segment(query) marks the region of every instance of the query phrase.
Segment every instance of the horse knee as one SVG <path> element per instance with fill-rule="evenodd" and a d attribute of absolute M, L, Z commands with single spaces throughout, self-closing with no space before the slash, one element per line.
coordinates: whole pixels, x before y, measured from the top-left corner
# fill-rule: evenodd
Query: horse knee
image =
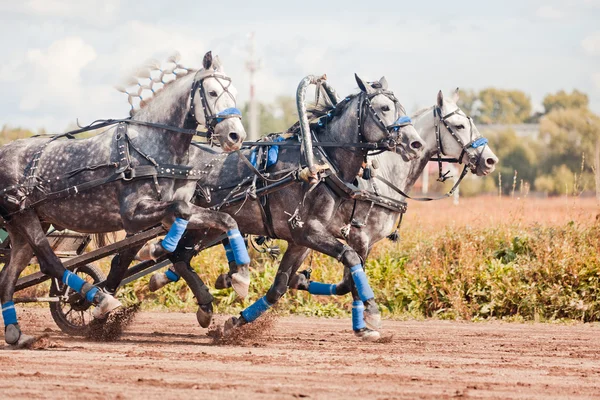
<path fill-rule="evenodd" d="M 273 284 L 267 293 L 266 296 L 267 301 L 271 304 L 275 303 L 286 293 L 288 284 L 289 278 L 288 274 L 284 273 L 278 273 L 275 278 L 275 280 Z"/>
<path fill-rule="evenodd" d="M 362 264 L 362 261 L 358 254 L 355 250 L 348 246 L 344 246 L 344 251 L 340 254 L 339 259 L 345 266 L 349 268 L 359 264 Z"/>

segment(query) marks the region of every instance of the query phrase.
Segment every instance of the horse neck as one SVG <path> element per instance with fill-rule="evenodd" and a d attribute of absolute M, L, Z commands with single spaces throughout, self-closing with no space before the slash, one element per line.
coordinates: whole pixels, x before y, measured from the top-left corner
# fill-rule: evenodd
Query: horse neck
<path fill-rule="evenodd" d="M 400 156 L 390 152 L 386 152 L 374 157 L 379 163 L 379 168 L 376 173 L 392 183 L 397 187 L 406 192 L 410 191 L 421 174 L 426 167 L 430 159 L 437 151 L 434 122 L 433 109 L 431 108 L 413 118 L 413 125 L 425 143 L 425 148 L 421 156 L 409 162 L 403 161 Z M 384 195 L 394 198 L 400 198 L 400 195 L 384 184 L 380 186 L 380 192 Z"/>
<path fill-rule="evenodd" d="M 358 129 L 358 117 L 356 107 L 360 96 L 356 96 L 346 107 L 342 115 L 338 118 L 333 119 L 327 126 L 319 138 L 323 141 L 337 142 L 341 144 L 346 143 L 356 143 L 360 142 L 360 137 Z M 357 175 L 365 158 L 366 150 L 353 148 L 332 147 L 334 148 L 324 148 L 328 156 L 332 160 L 339 172 L 341 178 L 348 182 L 352 182 Z"/>
<path fill-rule="evenodd" d="M 147 122 L 162 124 L 174 127 L 183 128 L 190 106 L 190 91 L 194 74 L 190 74 L 169 84 L 132 117 L 132 119 Z M 163 162 L 186 163 L 188 151 L 193 135 L 134 125 L 139 132 L 139 138 L 140 147 L 150 143 L 154 149 L 161 149 Z"/>

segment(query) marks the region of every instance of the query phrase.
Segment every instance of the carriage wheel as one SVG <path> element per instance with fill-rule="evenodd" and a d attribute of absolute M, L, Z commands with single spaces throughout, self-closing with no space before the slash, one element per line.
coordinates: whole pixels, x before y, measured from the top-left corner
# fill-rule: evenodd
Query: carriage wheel
<path fill-rule="evenodd" d="M 51 315 L 58 326 L 62 331 L 70 335 L 84 335 L 89 324 L 93 319 L 90 307 L 92 304 L 79 294 L 61 282 L 57 288 L 56 280 L 52 280 L 50 291 L 50 297 L 56 296 L 60 298 L 60 302 L 53 302 L 49 303 Z M 72 271 L 91 285 L 105 280 L 106 278 L 103 272 L 93 265 L 87 264 Z"/>

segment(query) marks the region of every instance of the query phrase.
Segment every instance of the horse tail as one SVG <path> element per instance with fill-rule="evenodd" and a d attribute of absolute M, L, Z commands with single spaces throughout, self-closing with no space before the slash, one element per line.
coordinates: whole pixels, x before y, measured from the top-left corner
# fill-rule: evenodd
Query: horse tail
<path fill-rule="evenodd" d="M 116 236 L 116 232 L 112 232 L 110 233 L 100 233 L 92 234 L 92 241 L 96 247 L 96 248 L 100 248 L 105 246 L 111 243 L 116 241 L 117 237 Z"/>

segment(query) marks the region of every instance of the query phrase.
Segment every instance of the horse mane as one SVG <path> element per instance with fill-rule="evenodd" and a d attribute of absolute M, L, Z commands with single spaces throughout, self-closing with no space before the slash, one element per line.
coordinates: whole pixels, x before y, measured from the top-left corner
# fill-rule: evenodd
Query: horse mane
<path fill-rule="evenodd" d="M 188 68 L 179 63 L 179 56 L 175 55 L 168 58 L 165 63 L 168 66 L 163 68 L 161 63 L 155 60 L 150 61 L 143 66 L 137 69 L 135 73 L 126 81 L 125 86 L 119 86 L 115 88 L 121 92 L 127 94 L 129 103 L 131 107 L 130 114 L 132 117 L 144 108 L 164 91 L 170 85 L 191 73 L 197 72 L 197 69 Z M 136 108 L 134 99 L 140 99 L 137 103 L 138 108 Z M 134 87 L 131 91 L 128 87 Z"/>
<path fill-rule="evenodd" d="M 430 106 L 431 107 L 426 107 L 418 110 L 414 113 L 412 117 L 415 118 L 417 118 L 424 114 L 424 113 L 429 111 L 432 107 Z"/>

